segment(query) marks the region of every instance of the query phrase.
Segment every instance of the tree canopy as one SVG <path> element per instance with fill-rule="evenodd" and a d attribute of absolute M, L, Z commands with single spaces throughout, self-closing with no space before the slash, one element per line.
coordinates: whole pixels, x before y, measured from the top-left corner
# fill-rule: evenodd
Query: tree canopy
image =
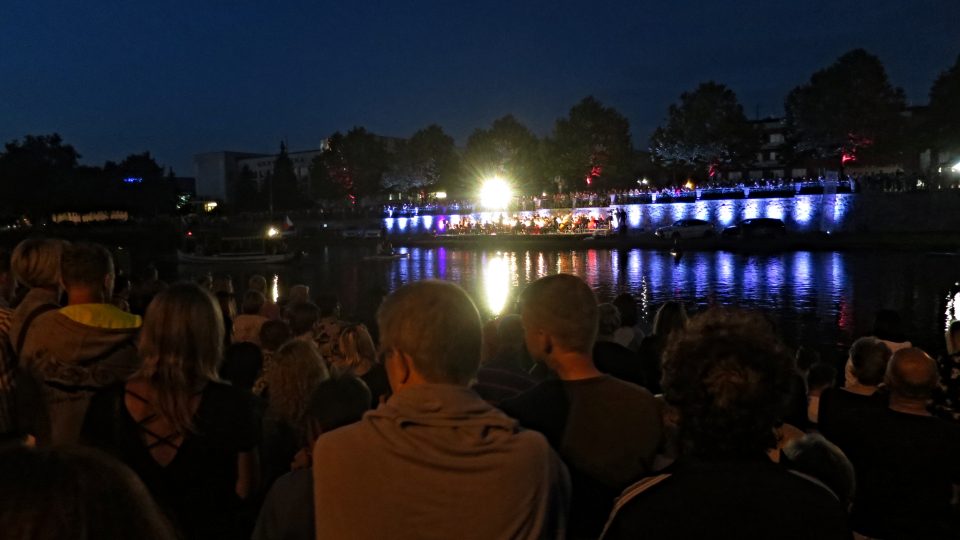
<path fill-rule="evenodd" d="M 507 115 L 494 121 L 489 129 L 478 128 L 468 137 L 464 155 L 464 181 L 471 179 L 479 180 L 491 176 L 503 176 L 519 186 L 525 186 L 535 182 L 541 174 L 540 143 L 536 135 L 512 115 Z"/>
<path fill-rule="evenodd" d="M 752 154 L 759 137 L 749 123 L 735 93 L 725 85 L 710 81 L 703 83 L 692 91 L 681 94 L 679 103 L 670 105 L 666 123 L 657 128 L 651 140 L 651 154 L 658 163 L 668 166 L 685 166 L 700 170 L 713 166 L 737 164 Z"/>
<path fill-rule="evenodd" d="M 390 161 L 390 156 L 383 138 L 372 134 L 362 127 L 355 127 L 344 135 L 338 132 L 328 139 L 326 148 L 314 161 L 311 166 L 311 190 L 317 197 L 331 199 L 347 197 L 354 201 L 359 198 L 374 195 L 380 191 L 383 177 L 387 171 Z"/>
<path fill-rule="evenodd" d="M 459 171 L 459 162 L 453 138 L 446 134 L 440 126 L 432 124 L 419 130 L 408 139 L 399 142 L 389 170 L 383 177 L 383 188 L 389 191 L 409 192 L 422 190 L 429 187 L 448 190 L 458 189 Z"/>
<path fill-rule="evenodd" d="M 842 163 L 851 160 L 865 161 L 889 159 L 901 132 L 903 121 L 901 113 L 905 106 L 905 98 L 902 89 L 892 86 L 880 59 L 862 49 L 855 49 L 843 55 L 831 65 L 813 74 L 808 82 L 793 89 L 786 98 L 785 105 L 787 121 L 797 151 L 810 153 L 819 157 L 831 158 L 842 157 Z"/>
<path fill-rule="evenodd" d="M 8 211 L 23 212 L 45 212 L 50 210 L 56 202 L 54 195 L 64 186 L 68 186 L 74 175 L 80 155 L 71 145 L 65 144 L 58 133 L 47 135 L 27 135 L 21 140 L 16 140 L 6 143 L 3 151 L 0 155 L 0 202 Z"/>
<path fill-rule="evenodd" d="M 548 157 L 548 169 L 570 186 L 593 187 L 620 185 L 625 180 L 632 183 L 631 174 L 633 155 L 629 121 L 612 107 L 607 107 L 592 96 L 588 96 L 571 108 L 567 116 L 556 121 L 552 135 L 546 144 L 546 153 Z"/>
<path fill-rule="evenodd" d="M 949 149 L 960 149 L 960 55 L 952 67 L 940 74 L 930 90 L 930 101 L 928 113 L 929 122 L 928 126 L 929 130 L 928 137 L 929 143 L 938 150 Z"/>

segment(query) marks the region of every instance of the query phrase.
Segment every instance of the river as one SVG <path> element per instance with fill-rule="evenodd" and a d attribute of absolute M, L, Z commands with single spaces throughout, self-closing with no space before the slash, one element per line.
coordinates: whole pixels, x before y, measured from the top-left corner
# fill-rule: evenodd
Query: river
<path fill-rule="evenodd" d="M 366 313 L 378 290 L 391 291 L 405 283 L 423 279 L 443 279 L 457 282 L 472 295 L 485 318 L 509 311 L 519 291 L 528 283 L 545 275 L 561 272 L 577 274 L 594 288 L 600 301 L 609 301 L 620 292 L 629 292 L 637 297 L 645 323 L 650 323 L 658 305 L 667 300 L 681 300 L 692 313 L 717 304 L 765 310 L 772 317 L 785 341 L 792 346 L 806 344 L 839 355 L 855 337 L 869 333 L 875 311 L 884 307 L 898 310 L 904 318 L 909 337 L 935 352 L 943 348 L 943 332 L 950 321 L 960 317 L 960 258 L 905 252 L 797 252 L 757 255 L 748 255 L 725 252 L 690 252 L 677 259 L 666 252 L 635 249 L 587 249 L 498 251 L 439 247 L 400 249 L 410 255 L 404 260 L 373 262 L 362 259 L 373 252 L 370 247 L 322 247 L 298 262 L 285 266 L 223 268 L 183 265 L 177 270 L 181 277 L 191 277 L 207 271 L 232 273 L 239 290 L 251 274 L 261 273 L 274 283 L 274 295 L 282 295 L 289 286 L 298 283 L 310 284 L 312 293 L 333 292 L 339 295 L 346 315 Z"/>

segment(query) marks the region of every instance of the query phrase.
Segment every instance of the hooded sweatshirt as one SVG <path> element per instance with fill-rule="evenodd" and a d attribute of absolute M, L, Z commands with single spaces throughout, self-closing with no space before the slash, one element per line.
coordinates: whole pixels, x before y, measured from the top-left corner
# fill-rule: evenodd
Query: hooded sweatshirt
<path fill-rule="evenodd" d="M 367 413 L 361 421 L 318 437 L 313 455 L 314 495 L 317 538 L 390 539 L 510 539 L 563 538 L 570 490 L 568 471 L 540 433 L 520 430 L 517 422 L 491 406 L 470 389 L 455 385 L 427 384 L 403 388 L 377 409 Z"/>
<path fill-rule="evenodd" d="M 49 429 L 37 434 L 41 443 L 66 444 L 77 442 L 89 402 L 94 393 L 105 387 L 128 378 L 140 365 L 134 339 L 142 323 L 141 318 L 122 311 L 109 304 L 80 304 L 65 307 L 39 316 L 30 327 L 20 354 L 21 364 L 29 370 L 42 386 Z"/>

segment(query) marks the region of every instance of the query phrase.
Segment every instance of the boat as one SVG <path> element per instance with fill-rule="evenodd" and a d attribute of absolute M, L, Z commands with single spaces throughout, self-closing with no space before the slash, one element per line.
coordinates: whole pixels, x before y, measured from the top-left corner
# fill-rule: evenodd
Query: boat
<path fill-rule="evenodd" d="M 183 248 L 177 251 L 178 262 L 192 264 L 223 264 L 227 263 L 262 264 L 278 264 L 288 262 L 298 258 L 300 253 L 293 251 L 289 251 L 281 236 L 276 234 L 269 234 L 265 236 L 245 236 L 227 237 L 211 236 L 204 238 L 198 238 L 189 232 Z"/>
<path fill-rule="evenodd" d="M 366 256 L 361 259 L 367 261 L 389 261 L 405 259 L 409 256 L 409 253 L 396 253 L 392 254 L 382 254 Z"/>

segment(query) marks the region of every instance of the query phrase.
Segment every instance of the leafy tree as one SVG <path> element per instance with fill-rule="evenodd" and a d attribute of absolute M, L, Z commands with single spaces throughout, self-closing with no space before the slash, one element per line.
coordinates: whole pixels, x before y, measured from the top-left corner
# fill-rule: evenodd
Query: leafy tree
<path fill-rule="evenodd" d="M 841 56 L 834 64 L 813 74 L 808 82 L 792 90 L 786 98 L 785 107 L 788 126 L 798 151 L 823 158 L 840 158 L 840 164 L 850 161 L 889 160 L 894 154 L 903 123 L 901 115 L 905 102 L 903 90 L 890 85 L 883 63 L 875 56 L 862 49 L 855 49 Z"/>
<path fill-rule="evenodd" d="M 27 135 L 22 140 L 16 140 L 6 143 L 3 151 L 0 155 L 0 203 L 9 211 L 32 214 L 36 217 L 48 212 L 56 201 L 54 196 L 61 186 L 69 184 L 74 175 L 80 155 L 70 144 L 64 144 L 59 134 L 54 133 L 50 135 Z"/>
<path fill-rule="evenodd" d="M 457 188 L 459 162 L 454 143 L 454 139 L 445 133 L 440 126 L 433 124 L 418 131 L 407 140 L 399 144 L 390 170 L 383 177 L 383 189 L 402 192 L 421 191 L 429 186 L 440 189 L 453 190 Z"/>
<path fill-rule="evenodd" d="M 478 180 L 492 176 L 502 176 L 521 186 L 529 185 L 537 182 L 542 173 L 540 145 L 538 138 L 524 125 L 510 114 L 494 121 L 489 129 L 477 129 L 469 137 L 466 144 L 464 159 L 464 177 Z"/>
<path fill-rule="evenodd" d="M 552 136 L 548 141 L 545 148 L 552 171 L 565 180 L 566 185 L 575 186 L 622 185 L 630 175 L 633 157 L 629 121 L 612 107 L 606 107 L 592 96 L 588 96 L 571 108 L 567 116 L 556 121 Z"/>
<path fill-rule="evenodd" d="M 737 163 L 750 155 L 758 141 L 758 137 L 748 121 L 735 93 L 725 85 L 710 81 L 701 84 L 692 91 L 681 94 L 679 103 L 670 105 L 665 125 L 658 127 L 652 136 L 650 149 L 653 159 L 661 165 L 672 167 L 680 166 L 698 170 Z"/>
<path fill-rule="evenodd" d="M 390 164 L 390 157 L 383 139 L 360 127 L 355 127 L 344 135 L 337 132 L 327 142 L 327 149 L 311 163 L 311 188 L 318 197 L 328 199 L 337 199 L 345 196 L 355 201 L 359 197 L 373 196 L 380 191 L 382 179 Z"/>
<path fill-rule="evenodd" d="M 928 140 L 930 145 L 937 150 L 954 149 L 960 149 L 960 55 L 957 60 L 951 68 L 941 73 L 930 90 L 930 103 L 928 113 Z"/>

